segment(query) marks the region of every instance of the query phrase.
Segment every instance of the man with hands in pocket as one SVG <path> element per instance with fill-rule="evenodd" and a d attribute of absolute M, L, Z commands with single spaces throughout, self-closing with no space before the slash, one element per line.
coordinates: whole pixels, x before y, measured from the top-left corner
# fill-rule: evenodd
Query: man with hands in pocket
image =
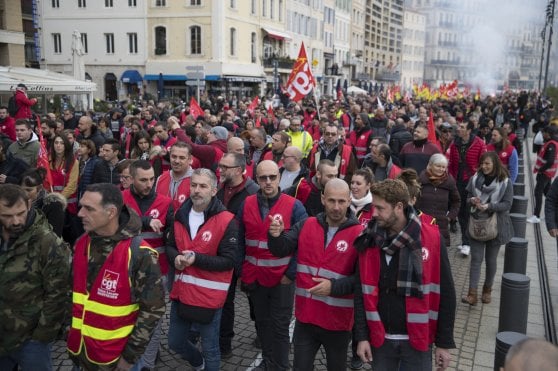
<path fill-rule="evenodd" d="M 282 257 L 296 252 L 295 314 L 296 318 L 293 341 L 294 345 L 294 370 L 313 370 L 314 358 L 319 348 L 323 345 L 326 353 L 328 370 L 345 370 L 348 346 L 354 321 L 353 310 L 353 296 L 357 258 L 357 252 L 353 246 L 354 241 L 362 231 L 362 227 L 349 208 L 351 201 L 349 188 L 346 182 L 340 179 L 332 179 L 327 183 L 321 198 L 325 211 L 296 224 L 289 230 L 285 230 L 283 220 L 275 219 L 270 223 L 268 240 L 270 252 L 277 257 Z"/>

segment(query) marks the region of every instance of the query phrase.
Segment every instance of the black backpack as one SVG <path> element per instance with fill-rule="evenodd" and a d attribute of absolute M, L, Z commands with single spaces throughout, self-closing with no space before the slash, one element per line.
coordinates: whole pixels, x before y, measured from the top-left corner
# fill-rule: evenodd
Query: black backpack
<path fill-rule="evenodd" d="M 9 100 L 8 103 L 8 112 L 11 117 L 14 117 L 17 113 L 19 109 L 19 108 L 16 102 L 15 95 L 12 95 Z"/>

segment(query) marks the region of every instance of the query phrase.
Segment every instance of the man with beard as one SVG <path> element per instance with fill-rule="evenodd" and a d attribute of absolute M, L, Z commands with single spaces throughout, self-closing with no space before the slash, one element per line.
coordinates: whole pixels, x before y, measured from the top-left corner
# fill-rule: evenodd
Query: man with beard
<path fill-rule="evenodd" d="M 170 294 L 171 306 L 168 340 L 169 347 L 197 370 L 218 370 L 220 365 L 219 332 L 222 308 L 226 300 L 235 262 L 238 240 L 238 225 L 234 217 L 215 196 L 217 192 L 217 179 L 214 173 L 207 169 L 199 168 L 192 173 L 190 187 L 191 196 L 176 213 L 173 227 L 169 235 L 166 248 L 169 261 L 173 263 L 176 270 L 174 283 Z M 188 339 L 189 332 L 194 329 L 200 332 L 202 352 Z"/>
<path fill-rule="evenodd" d="M 316 174 L 316 165 L 323 159 L 327 159 L 333 161 L 339 169 L 338 177 L 345 180 L 349 185 L 351 181 L 352 175 L 356 169 L 357 164 L 355 156 L 353 155 L 351 146 L 344 144 L 344 142 L 339 136 L 338 126 L 334 124 L 328 124 L 325 128 L 322 137 L 319 142 L 314 145 L 309 157 L 309 166 L 311 175 Z"/>
<path fill-rule="evenodd" d="M 169 273 L 169 265 L 167 257 L 165 253 L 165 244 L 164 237 L 172 225 L 174 218 L 174 211 L 172 205 L 172 201 L 169 197 L 155 193 L 154 185 L 155 181 L 155 174 L 152 165 L 147 160 L 138 160 L 129 165 L 129 172 L 132 179 L 132 183 L 129 189 L 123 191 L 123 199 L 125 204 L 136 212 L 141 218 L 142 226 L 140 234 L 149 245 L 159 253 L 159 263 L 165 286 L 167 286 L 167 276 Z M 150 341 L 142 358 L 143 367 L 154 369 L 156 358 L 159 348 L 161 333 L 161 326 L 162 320 L 160 320 L 154 331 Z"/>
<path fill-rule="evenodd" d="M 438 370 L 446 370 L 452 357 L 448 349 L 455 348 L 453 333 L 456 304 L 456 297 L 449 259 L 437 226 L 422 222 L 409 202 L 410 198 L 408 188 L 402 181 L 389 179 L 372 185 L 374 217 L 354 245 L 359 252 L 359 275 L 357 279 L 354 304 L 355 312 L 355 338 L 358 343 L 357 352 L 363 362 L 371 362 L 374 370 L 396 370 L 401 369 L 432 370 L 432 343 L 436 344 L 435 361 Z"/>
<path fill-rule="evenodd" d="M 293 197 L 280 193 L 279 186 L 279 170 L 277 164 L 269 160 L 260 162 L 256 170 L 258 183 L 260 187 L 258 193 L 247 197 L 236 218 L 240 221 L 240 247 L 243 257 L 241 278 L 243 290 L 247 292 L 253 304 L 257 334 L 262 346 L 263 368 L 273 370 L 287 370 L 289 366 L 288 356 L 289 352 L 289 327 L 293 306 L 295 266 L 295 259 L 291 256 L 286 256 L 280 259 L 273 256 L 267 248 L 267 231 L 272 220 L 281 219 L 287 228 L 308 217 L 301 203 Z"/>
<path fill-rule="evenodd" d="M 374 176 L 376 181 L 381 181 L 387 179 L 394 179 L 401 173 L 401 169 L 397 165 L 393 164 L 391 156 L 391 151 L 390 147 L 386 144 L 382 143 L 383 144 L 379 144 L 372 149 L 372 160 L 374 164 L 373 170 Z"/>
<path fill-rule="evenodd" d="M 388 120 L 385 115 L 385 110 L 380 107 L 376 109 L 374 116 L 370 120 L 370 126 L 374 134 L 374 136 L 387 138 L 388 128 Z"/>
<path fill-rule="evenodd" d="M 90 116 L 85 115 L 80 118 L 78 122 L 78 129 L 80 133 L 76 139 L 79 143 L 80 142 L 85 139 L 91 139 L 95 144 L 97 154 L 100 153 L 101 147 L 105 143 L 105 139 L 103 135 L 98 131 L 96 126 L 94 125 L 92 120 Z"/>
<path fill-rule="evenodd" d="M 293 365 L 294 370 L 313 370 L 314 359 L 319 347 L 323 346 L 326 354 L 328 370 L 345 370 L 348 346 L 354 321 L 353 298 L 357 252 L 352 244 L 363 229 L 353 213 L 348 211 L 351 201 L 349 186 L 342 179 L 332 179 L 325 187 L 321 200 L 324 206 L 324 212 L 290 226 L 281 218 L 269 218 L 268 246 L 273 255 L 281 259 L 296 254 L 296 291 L 295 315 L 296 319 L 293 337 L 294 360 Z"/>
<path fill-rule="evenodd" d="M 176 142 L 170 149 L 170 163 L 171 169 L 163 172 L 157 180 L 156 187 L 156 193 L 170 197 L 173 201 L 173 206 L 176 211 L 181 206 L 190 195 L 190 177 L 192 173 L 192 170 L 190 166 L 191 158 L 191 146 L 183 142 Z"/>
<path fill-rule="evenodd" d="M 413 168 L 419 174 L 426 169 L 429 160 L 432 155 L 436 153 L 440 153 L 440 148 L 435 144 L 428 141 L 428 135 L 429 131 L 426 125 L 421 124 L 414 129 L 413 136 L 413 141 L 405 144 L 402 148 L 399 154 L 399 159 L 401 164 L 401 168 Z"/>
<path fill-rule="evenodd" d="M 286 194 L 297 198 L 304 206 L 309 216 L 314 216 L 324 211 L 322 202 L 321 201 L 321 194 L 327 182 L 332 179 L 337 178 L 338 170 L 337 166 L 330 160 L 324 159 L 318 164 L 316 174 L 310 179 L 303 178 L 297 183 L 282 192 Z"/>
<path fill-rule="evenodd" d="M 176 138 L 169 134 L 167 122 L 158 122 L 153 128 L 155 135 L 153 141 L 153 145 L 162 147 L 159 156 L 162 162 L 162 170 L 166 171 L 170 169 L 169 153 L 170 148 L 177 142 L 177 138 Z"/>
<path fill-rule="evenodd" d="M 15 119 L 9 115 L 8 107 L 4 106 L 0 106 L 0 133 L 6 136 L 12 141 L 16 141 L 15 123 Z"/>
<path fill-rule="evenodd" d="M 266 152 L 263 156 L 263 160 L 271 160 L 277 163 L 279 167 L 283 167 L 283 161 L 282 157 L 284 152 L 287 147 L 291 142 L 291 138 L 287 133 L 282 131 L 278 131 L 272 135 L 271 148 L 271 152 Z"/>
<path fill-rule="evenodd" d="M 70 287 L 70 250 L 67 244 L 54 233 L 45 216 L 31 207 L 27 192 L 18 186 L 10 184 L 0 185 L 0 223 L 2 230 L 0 238 L 0 314 L 2 321 L 2 334 L 0 338 L 0 370 L 8 370 L 17 369 L 18 363 L 23 371 L 52 370 L 51 345 L 64 322 Z"/>
<path fill-rule="evenodd" d="M 76 242 L 73 266 L 72 322 L 67 341 L 68 350 L 74 363 L 84 369 L 93 371 L 106 369 L 129 370 L 134 366 L 137 370 L 143 367 L 140 358 L 149 343 L 152 334 L 165 310 L 165 298 L 163 284 L 156 251 L 146 244 L 141 237 L 137 237 L 141 229 L 141 220 L 135 212 L 124 206 L 121 192 L 115 185 L 103 183 L 89 185 L 79 202 L 81 207 L 78 215 L 82 220 L 85 232 Z"/>
<path fill-rule="evenodd" d="M 33 132 L 31 122 L 25 119 L 18 119 L 15 124 L 17 141 L 12 143 L 8 148 L 8 153 L 12 156 L 20 159 L 26 162 L 31 167 L 36 167 L 40 146 L 38 136 Z"/>
<path fill-rule="evenodd" d="M 245 175 L 246 163 L 244 154 L 229 152 L 223 156 L 219 163 L 218 167 L 220 171 L 220 180 L 221 186 L 217 193 L 217 197 L 229 211 L 236 215 L 245 199 L 250 195 L 257 193 L 259 186 L 250 178 Z M 235 313 L 234 302 L 240 265 L 240 261 L 237 261 L 225 303 L 223 309 L 221 320 L 220 333 L 220 344 L 221 358 L 229 358 L 232 354 L 232 340 L 234 336 L 234 321 Z"/>

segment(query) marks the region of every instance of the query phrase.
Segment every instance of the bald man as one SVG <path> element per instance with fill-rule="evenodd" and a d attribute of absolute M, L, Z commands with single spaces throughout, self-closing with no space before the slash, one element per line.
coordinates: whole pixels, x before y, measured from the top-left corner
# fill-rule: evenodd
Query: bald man
<path fill-rule="evenodd" d="M 296 224 L 289 229 L 281 219 L 273 219 L 270 224 L 268 235 L 268 247 L 272 254 L 280 258 L 293 254 L 297 255 L 297 265 L 295 299 L 295 314 L 296 320 L 293 339 L 294 345 L 294 361 L 293 368 L 297 370 L 313 370 L 314 358 L 320 346 L 325 348 L 328 370 L 346 370 L 346 357 L 353 324 L 353 296 L 357 253 L 352 244 L 363 228 L 353 214 L 348 212 L 351 201 L 349 186 L 342 179 L 331 179 L 325 186 L 321 201 L 324 206 L 324 212 Z"/>
<path fill-rule="evenodd" d="M 513 345 L 508 351 L 505 362 L 504 371 L 554 371 L 558 369 L 558 347 L 547 341 L 540 339 L 527 338 Z"/>
<path fill-rule="evenodd" d="M 280 193 L 279 187 L 280 177 L 278 165 L 270 160 L 263 160 L 256 168 L 256 179 L 260 189 L 257 193 L 246 198 L 237 215 L 240 227 L 239 236 L 239 246 L 244 255 L 241 275 L 242 289 L 248 294 L 253 305 L 257 332 L 262 346 L 263 369 L 280 370 L 289 370 L 289 328 L 293 306 L 294 292 L 294 280 L 296 272 L 296 260 L 292 254 L 286 254 L 279 258 L 272 255 L 267 248 L 268 242 L 267 232 L 273 220 L 280 220 L 287 228 L 308 218 L 305 209 L 301 202 L 290 196 Z"/>
<path fill-rule="evenodd" d="M 227 142 L 227 153 L 238 153 L 244 155 L 246 159 L 246 165 L 244 174 L 249 178 L 252 179 L 255 177 L 253 176 L 254 170 L 254 163 L 246 156 L 245 147 L 245 143 L 241 138 L 237 137 L 231 137 Z"/>

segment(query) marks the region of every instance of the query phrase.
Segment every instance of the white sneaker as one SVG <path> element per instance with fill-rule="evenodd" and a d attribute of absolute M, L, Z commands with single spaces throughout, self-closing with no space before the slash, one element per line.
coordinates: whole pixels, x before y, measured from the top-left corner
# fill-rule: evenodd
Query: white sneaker
<path fill-rule="evenodd" d="M 461 252 L 461 254 L 465 256 L 469 256 L 470 252 L 470 246 L 468 245 L 462 245 Z"/>
<path fill-rule="evenodd" d="M 540 223 L 540 218 L 534 215 L 533 215 L 525 220 L 529 223 L 537 224 Z"/>

